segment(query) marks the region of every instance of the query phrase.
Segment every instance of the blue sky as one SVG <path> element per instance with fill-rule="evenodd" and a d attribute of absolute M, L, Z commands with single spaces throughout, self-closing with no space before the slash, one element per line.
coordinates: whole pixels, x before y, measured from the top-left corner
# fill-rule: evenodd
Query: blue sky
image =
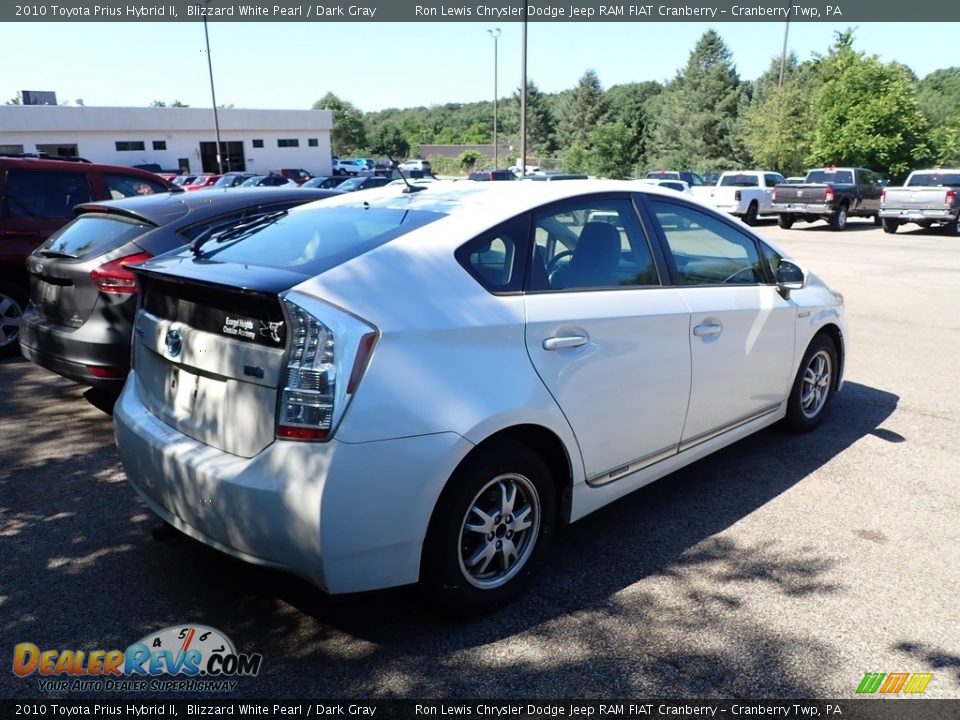
<path fill-rule="evenodd" d="M 218 103 L 250 108 L 306 109 L 329 90 L 365 110 L 491 99 L 493 95 L 493 42 L 486 30 L 497 23 L 231 23 L 209 22 L 209 30 Z M 87 106 L 147 106 L 153 99 L 180 100 L 193 106 L 209 106 L 210 98 L 202 22 L 189 23 L 0 23 L 0 103 L 24 89 L 55 91 L 60 102 L 82 99 Z M 596 70 L 605 88 L 620 83 L 671 79 L 685 63 L 697 39 L 712 26 L 726 41 L 742 79 L 755 79 L 781 51 L 784 23 L 590 23 L 530 23 L 528 33 L 528 76 L 546 93 L 571 88 L 586 69 Z M 919 77 L 951 64 L 948 48 L 954 47 L 960 23 L 857 23 L 855 48 L 909 65 Z M 520 85 L 521 23 L 502 23 L 499 41 L 499 95 L 504 98 Z M 827 51 L 836 31 L 846 29 L 850 23 L 807 23 L 790 24 L 788 47 L 802 59 Z"/>

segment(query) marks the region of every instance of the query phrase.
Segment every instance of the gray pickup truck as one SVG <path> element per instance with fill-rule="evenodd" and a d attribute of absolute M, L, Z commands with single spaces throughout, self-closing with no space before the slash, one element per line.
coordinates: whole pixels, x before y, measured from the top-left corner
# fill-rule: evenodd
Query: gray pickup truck
<path fill-rule="evenodd" d="M 932 169 L 914 171 L 908 177 L 903 187 L 889 187 L 884 190 L 879 213 L 885 233 L 895 233 L 903 223 L 915 223 L 926 230 L 935 225 L 944 227 L 951 235 L 960 236 L 960 169 Z"/>
<path fill-rule="evenodd" d="M 803 184 L 779 184 L 774 189 L 771 212 L 779 215 L 780 228 L 789 228 L 798 220 L 813 222 L 819 219 L 826 220 L 832 230 L 845 230 L 849 216 L 870 217 L 879 225 L 878 214 L 882 189 L 881 179 L 877 173 L 863 168 L 828 167 L 809 171 Z"/>

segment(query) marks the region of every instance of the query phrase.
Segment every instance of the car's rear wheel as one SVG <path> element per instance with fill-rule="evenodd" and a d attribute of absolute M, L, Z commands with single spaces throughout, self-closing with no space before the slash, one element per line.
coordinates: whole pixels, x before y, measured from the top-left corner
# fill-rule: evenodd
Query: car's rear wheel
<path fill-rule="evenodd" d="M 805 432 L 813 429 L 820 423 L 831 400 L 837 382 L 838 364 L 836 347 L 833 340 L 823 332 L 817 334 L 811 342 L 801 363 L 789 397 L 785 422 L 788 428 L 797 432 Z"/>
<path fill-rule="evenodd" d="M 837 210 L 831 215 L 828 221 L 831 229 L 835 231 L 841 231 L 845 229 L 847 225 L 848 215 L 848 209 L 845 204 L 841 204 Z"/>
<path fill-rule="evenodd" d="M 794 220 L 793 215 L 787 213 L 783 213 L 778 216 L 778 224 L 780 228 L 785 229 L 789 229 L 793 226 Z"/>
<path fill-rule="evenodd" d="M 27 295 L 26 291 L 14 284 L 0 280 L 0 359 L 15 356 L 19 351 L 19 345 L 20 327 L 23 313 L 27 300 Z"/>
<path fill-rule="evenodd" d="M 758 218 L 758 204 L 754 201 L 750 203 L 750 204 L 745 215 L 743 216 L 743 220 L 748 226 L 752 226 L 756 225 Z"/>
<path fill-rule="evenodd" d="M 466 615 L 492 610 L 513 597 L 531 577 L 545 555 L 554 530 L 556 514 L 556 494 L 550 471 L 541 458 L 527 447 L 513 443 L 504 443 L 478 451 L 457 470 L 437 504 L 424 545 L 422 583 L 429 593 L 446 608 Z"/>
<path fill-rule="evenodd" d="M 883 224 L 883 229 L 885 233 L 891 234 L 895 234 L 900 224 L 900 221 L 890 218 L 883 218 L 882 222 Z"/>
<path fill-rule="evenodd" d="M 948 234 L 955 236 L 960 236 L 960 212 L 958 212 L 957 216 L 954 217 L 947 226 Z"/>

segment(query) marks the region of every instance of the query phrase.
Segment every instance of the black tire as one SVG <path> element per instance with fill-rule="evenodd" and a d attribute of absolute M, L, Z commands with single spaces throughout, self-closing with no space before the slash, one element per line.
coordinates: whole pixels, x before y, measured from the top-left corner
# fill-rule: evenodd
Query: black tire
<path fill-rule="evenodd" d="M 525 446 L 510 442 L 482 449 L 466 460 L 454 474 L 441 496 L 434 511 L 423 549 L 421 584 L 433 601 L 458 614 L 473 615 L 492 610 L 514 597 L 532 576 L 546 555 L 556 524 L 556 490 L 549 468 L 537 454 Z M 511 560 L 509 550 L 514 550 L 516 557 Z M 518 501 L 522 510 L 516 513 Z"/>
<path fill-rule="evenodd" d="M 749 226 L 756 225 L 758 218 L 758 206 L 756 202 L 752 201 L 749 206 L 746 213 L 743 217 L 743 222 Z"/>
<path fill-rule="evenodd" d="M 872 216 L 874 226 L 880 227 L 882 224 L 882 220 L 878 214 L 876 214 Z"/>
<path fill-rule="evenodd" d="M 836 387 L 839 369 L 836 347 L 831 337 L 821 332 L 814 337 L 805 353 L 789 396 L 785 424 L 788 429 L 795 432 L 807 432 L 819 425 L 829 406 Z"/>
<path fill-rule="evenodd" d="M 901 221 L 891 218 L 883 218 L 882 221 L 883 231 L 888 234 L 892 234 L 896 233 Z"/>
<path fill-rule="evenodd" d="M 16 356 L 19 352 L 20 325 L 25 307 L 28 299 L 26 290 L 20 286 L 6 281 L 0 281 L 0 359 Z"/>
<path fill-rule="evenodd" d="M 783 213 L 778 215 L 778 224 L 780 228 L 785 229 L 789 229 L 793 226 L 794 220 L 793 215 L 787 213 Z"/>
<path fill-rule="evenodd" d="M 955 236 L 960 236 L 960 211 L 946 226 L 946 230 L 948 235 Z"/>
<path fill-rule="evenodd" d="M 848 209 L 845 204 L 841 204 L 838 208 L 828 219 L 830 229 L 834 231 L 844 231 L 847 225 L 848 213 Z"/>

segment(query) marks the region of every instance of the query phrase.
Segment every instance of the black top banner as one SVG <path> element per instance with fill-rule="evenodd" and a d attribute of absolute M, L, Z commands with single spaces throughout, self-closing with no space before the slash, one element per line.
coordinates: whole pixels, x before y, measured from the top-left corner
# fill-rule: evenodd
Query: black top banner
<path fill-rule="evenodd" d="M 786 718 L 827 718 L 839 720 L 942 720 L 960 717 L 960 700 L 890 699 L 784 700 L 654 700 L 650 699 L 528 700 L 521 699 L 455 700 L 344 700 L 259 699 L 243 700 L 198 699 L 144 700 L 133 697 L 128 700 L 95 700 L 87 698 L 48 700 L 0 701 L 0 718 L 34 717 L 161 718 L 225 717 L 285 718 L 373 718 L 377 720 L 415 720 L 419 718 L 468 718 L 472 720 L 497 720 L 561 718 L 619 718 L 651 720 L 676 720 L 682 718 L 720 718 L 724 720 Z"/>
<path fill-rule="evenodd" d="M 839 0 L 787 3 L 777 0 L 695 0 L 648 4 L 600 2 L 596 0 L 554 1 L 451 2 L 432 0 L 368 0 L 357 2 L 312 2 L 293 0 L 280 0 L 273 2 L 237 2 L 233 0 L 166 0 L 144 0 L 128 2 L 124 0 L 65 1 L 52 3 L 1 3 L 0 18 L 1 22 L 189 22 L 198 20 L 240 22 L 507 22 L 677 22 L 690 21 L 715 23 L 788 21 L 795 22 L 960 22 L 960 3 L 940 0 L 919 0 L 909 3 L 898 0 Z"/>

